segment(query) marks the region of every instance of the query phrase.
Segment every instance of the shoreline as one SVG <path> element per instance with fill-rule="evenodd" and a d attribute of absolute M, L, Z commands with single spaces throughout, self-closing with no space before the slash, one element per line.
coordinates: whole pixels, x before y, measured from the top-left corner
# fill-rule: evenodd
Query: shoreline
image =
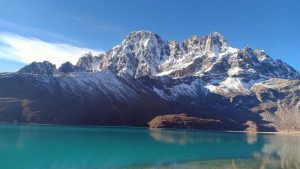
<path fill-rule="evenodd" d="M 259 132 L 261 131 L 255 132 L 239 131 L 225 131 L 228 132 L 234 133 L 235 132 L 240 133 L 255 134 L 272 134 L 276 135 L 291 136 L 300 136 L 300 131 L 283 131 L 267 132 L 262 132 L 264 131 Z"/>
<path fill-rule="evenodd" d="M 194 131 L 207 132 L 218 132 L 237 133 L 256 134 L 270 134 L 288 136 L 300 136 L 300 131 L 287 131 L 289 130 L 284 131 L 266 132 L 261 131 L 255 132 L 244 131 L 224 130 L 209 130 L 193 129 L 167 128 L 156 128 L 132 126 L 111 126 L 91 125 L 82 125 L 62 124 L 52 124 L 32 123 L 14 123 L 0 122 L 0 125 L 23 125 L 42 126 L 53 126 L 72 127 L 82 127 L 105 128 L 129 128 L 138 129 L 157 130 L 165 130 L 184 131 L 189 131 L 196 132 Z"/>

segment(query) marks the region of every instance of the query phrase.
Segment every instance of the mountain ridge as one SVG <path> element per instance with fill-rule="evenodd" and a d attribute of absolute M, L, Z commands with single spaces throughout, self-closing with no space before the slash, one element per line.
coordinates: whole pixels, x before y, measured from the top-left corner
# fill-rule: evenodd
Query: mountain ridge
<path fill-rule="evenodd" d="M 207 122 L 209 127 L 204 129 L 243 130 L 247 130 L 249 124 L 254 124 L 259 131 L 294 130 L 300 130 L 300 81 L 300 75 L 297 70 L 280 60 L 274 60 L 261 49 L 252 50 L 249 46 L 242 49 L 230 47 L 226 40 L 220 33 L 216 32 L 201 37 L 194 36 L 181 42 L 164 40 L 158 35 L 149 31 L 136 31 L 130 33 L 121 43 L 105 53 L 95 56 L 90 53 L 86 54 L 79 59 L 76 65 L 65 63 L 59 68 L 49 62 L 33 63 L 26 66 L 16 73 L 0 74 L 0 121 L 66 124 L 126 125 L 131 126 L 147 126 L 150 121 L 156 117 L 163 115 L 175 114 L 167 117 L 182 117 L 175 115 L 184 113 L 187 117 L 182 118 L 197 122 L 201 121 L 191 119 L 214 119 L 212 121 L 221 121 L 217 125 Z M 193 126 L 204 126 L 193 124 Z"/>

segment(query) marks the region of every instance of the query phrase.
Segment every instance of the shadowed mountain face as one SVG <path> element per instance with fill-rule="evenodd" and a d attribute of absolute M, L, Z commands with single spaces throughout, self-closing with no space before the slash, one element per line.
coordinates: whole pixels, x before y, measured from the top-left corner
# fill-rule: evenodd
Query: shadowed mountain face
<path fill-rule="evenodd" d="M 248 47 L 241 49 L 237 49 L 230 46 L 222 35 L 216 32 L 200 37 L 194 36 L 181 43 L 176 41 L 164 41 L 159 35 L 146 31 L 137 31 L 129 34 L 121 43 L 104 54 L 93 56 L 89 53 L 80 58 L 77 64 L 65 63 L 59 68 L 48 62 L 29 64 L 16 73 L 6 73 L 0 74 L 0 122 L 75 124 L 112 125 L 145 126 L 154 118 L 156 126 L 162 127 L 177 126 L 191 128 L 191 125 L 185 125 L 186 120 L 193 123 L 193 128 L 206 129 L 262 131 L 287 130 L 300 130 L 300 74 L 294 68 L 279 60 L 274 60 L 261 49 L 254 50 Z M 176 114 L 185 114 L 184 119 L 177 118 Z M 218 121 L 217 126 L 209 123 Z M 160 123 L 160 119 L 165 120 Z"/>

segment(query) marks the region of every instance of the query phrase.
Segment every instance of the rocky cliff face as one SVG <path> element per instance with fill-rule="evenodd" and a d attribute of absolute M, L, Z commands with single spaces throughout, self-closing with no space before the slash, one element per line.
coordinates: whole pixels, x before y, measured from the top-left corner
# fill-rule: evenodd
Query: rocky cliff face
<path fill-rule="evenodd" d="M 137 31 L 129 34 L 121 43 L 104 54 L 93 56 L 89 53 L 80 58 L 77 65 L 65 64 L 57 70 L 55 66 L 48 62 L 38 63 L 33 63 L 23 68 L 18 72 L 0 75 L 0 121 L 11 122 L 19 122 L 83 124 L 116 125 L 147 126 L 151 120 L 163 115 L 183 113 L 195 119 L 208 119 L 218 121 L 222 125 L 217 129 L 236 130 L 248 130 L 250 124 L 260 131 L 289 130 L 300 130 L 300 79 L 299 72 L 280 60 L 274 60 L 261 49 L 252 49 L 248 47 L 241 49 L 231 47 L 220 33 L 215 32 L 202 37 L 194 36 L 182 42 L 172 41 L 166 41 L 156 34 L 148 31 Z M 197 127 L 195 128 L 210 129 L 206 127 Z"/>
<path fill-rule="evenodd" d="M 59 73 L 55 65 L 47 61 L 43 61 L 45 62 L 34 62 L 24 67 L 17 72 L 22 73 L 33 74 L 40 75 L 55 75 Z"/>

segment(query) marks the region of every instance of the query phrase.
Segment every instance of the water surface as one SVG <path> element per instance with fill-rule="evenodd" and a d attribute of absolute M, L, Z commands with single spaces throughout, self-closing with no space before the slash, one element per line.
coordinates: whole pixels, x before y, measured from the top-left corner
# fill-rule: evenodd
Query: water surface
<path fill-rule="evenodd" d="M 216 132 L 193 131 L 165 130 L 150 130 L 142 128 L 120 128 L 98 127 L 50 126 L 44 125 L 10 125 L 2 124 L 0 127 L 0 168 L 7 169 L 102 169 L 115 169 L 170 168 L 174 169 L 219 168 L 232 168 L 237 169 L 241 168 L 245 169 L 249 168 L 267 168 L 274 169 L 278 168 L 291 169 L 300 169 L 300 137 L 294 136 L 282 136 L 267 134 L 255 134 Z"/>

